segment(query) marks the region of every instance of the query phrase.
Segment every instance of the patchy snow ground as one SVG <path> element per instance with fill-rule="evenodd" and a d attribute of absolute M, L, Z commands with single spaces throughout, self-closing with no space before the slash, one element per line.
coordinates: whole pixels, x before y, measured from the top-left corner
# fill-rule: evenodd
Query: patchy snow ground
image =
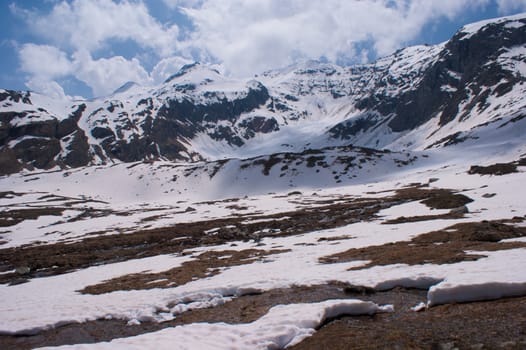
<path fill-rule="evenodd" d="M 272 229 L 272 220 L 261 218 L 270 214 L 285 213 L 358 198 L 381 198 L 393 194 L 394 190 L 416 183 L 428 183 L 430 187 L 454 189 L 475 200 L 467 205 L 469 212 L 464 218 L 432 220 L 384 225 L 384 221 L 404 216 L 446 215 L 449 210 L 431 209 L 417 200 L 382 209 L 374 219 L 285 237 L 265 237 L 260 240 L 227 242 L 219 245 L 194 248 L 180 254 L 162 255 L 90 267 L 54 276 L 35 278 L 19 285 L 0 285 L 0 332 L 4 334 L 31 334 L 63 324 L 108 318 L 129 320 L 130 324 L 171 320 L 185 310 L 219 305 L 246 294 L 299 285 L 317 285 L 335 281 L 385 290 L 397 286 L 429 289 L 427 300 L 421 300 L 429 306 L 446 303 L 491 299 L 526 294 L 526 258 L 526 248 L 479 252 L 484 258 L 444 265 L 428 264 L 415 265 L 397 264 L 356 269 L 369 261 L 357 261 L 329 264 L 320 263 L 320 258 L 351 249 L 409 240 L 421 234 L 446 228 L 457 223 L 526 217 L 523 185 L 526 179 L 525 167 L 519 167 L 519 172 L 501 176 L 467 175 L 470 165 L 481 164 L 472 159 L 443 163 L 440 157 L 432 157 L 389 173 L 382 172 L 368 182 L 366 174 L 333 187 L 323 187 L 320 182 L 283 189 L 279 184 L 275 192 L 270 181 L 262 176 L 253 178 L 253 188 L 246 196 L 221 200 L 217 191 L 210 191 L 209 198 L 192 186 L 203 186 L 202 177 L 188 178 L 182 182 L 165 181 L 182 172 L 181 168 L 162 163 L 155 166 L 138 165 L 132 168 L 127 165 L 71 170 L 66 177 L 63 172 L 33 173 L 0 178 L 3 191 L 14 191 L 0 198 L 0 211 L 53 207 L 65 209 L 57 215 L 45 215 L 0 229 L 1 249 L 33 244 L 81 241 L 85 235 L 93 236 L 110 233 L 129 233 L 139 229 L 166 227 L 180 222 L 193 222 L 238 216 L 249 222 L 268 223 L 268 229 Z M 276 306 L 265 316 L 250 324 L 190 324 L 139 336 L 84 346 L 77 348 L 172 348 L 175 341 L 179 348 L 279 348 L 296 343 L 308 336 L 326 319 L 341 315 L 367 314 L 388 311 L 388 307 L 352 300 L 329 300 L 320 303 Z M 200 253 L 211 251 L 242 251 L 247 249 L 265 250 L 277 249 L 284 250 L 256 261 L 220 269 L 220 273 L 169 288 L 118 291 L 97 295 L 78 293 L 85 287 L 128 274 L 162 272 L 196 259 Z M 516 160 L 523 154 L 518 150 L 507 159 L 498 154 L 484 159 L 486 166 L 494 159 Z M 207 179 L 207 190 L 219 184 Z M 227 173 L 218 175 L 218 179 L 231 173 L 233 169 L 222 169 Z M 186 194 L 174 194 L 186 187 Z M 106 179 L 117 179 L 114 184 Z"/>
<path fill-rule="evenodd" d="M 139 336 L 122 339 L 117 339 L 111 342 L 87 345 L 64 346 L 58 348 L 65 349 L 142 349 L 146 348 L 169 349 L 279 349 L 296 344 L 313 333 L 316 327 L 325 320 L 343 315 L 371 315 L 378 312 L 391 312 L 391 305 L 380 307 L 371 302 L 366 302 L 358 300 L 328 300 L 320 303 L 280 305 L 274 307 L 267 314 L 256 321 L 249 324 L 233 325 L 223 323 L 215 324 L 208 324 L 204 323 L 181 326 Z"/>

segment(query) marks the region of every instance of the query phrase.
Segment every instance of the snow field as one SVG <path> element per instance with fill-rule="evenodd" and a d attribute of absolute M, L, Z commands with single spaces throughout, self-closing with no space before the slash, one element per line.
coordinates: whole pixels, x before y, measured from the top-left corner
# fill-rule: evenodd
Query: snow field
<path fill-rule="evenodd" d="M 141 227 L 140 221 L 150 215 L 165 215 L 157 222 L 149 222 L 154 227 L 245 213 L 228 207 L 233 204 L 246 208 L 247 221 L 257 220 L 260 215 L 285 212 L 318 205 L 318 201 L 336 201 L 351 198 L 381 198 L 408 184 L 429 182 L 431 187 L 457 189 L 475 201 L 467 205 L 469 212 L 465 219 L 441 220 L 385 225 L 381 222 L 401 216 L 438 215 L 448 211 L 430 209 L 419 202 L 407 203 L 379 211 L 378 219 L 325 230 L 315 230 L 300 235 L 285 237 L 265 237 L 261 241 L 231 242 L 217 246 L 194 248 L 186 256 L 166 255 L 92 267 L 61 275 L 31 279 L 28 283 L 12 286 L 0 285 L 0 314 L 7 316 L 0 318 L 0 332 L 30 334 L 62 324 L 108 318 L 127 320 L 131 324 L 171 320 L 179 314 L 191 309 L 217 306 L 246 294 L 299 285 L 317 285 L 335 281 L 385 290 L 398 286 L 429 289 L 427 300 L 421 300 L 428 306 L 446 303 L 492 299 L 526 294 L 526 275 L 520 266 L 526 266 L 526 249 L 476 253 L 486 256 L 476 261 L 466 261 L 445 265 L 425 264 L 412 266 L 397 264 L 349 270 L 364 265 L 367 261 L 327 264 L 320 263 L 319 258 L 352 249 L 408 240 L 420 234 L 443 229 L 457 223 L 511 218 L 526 215 L 526 208 L 520 188 L 524 180 L 524 172 L 502 176 L 480 176 L 466 174 L 469 164 L 489 164 L 496 159 L 503 159 L 498 153 L 487 158 L 459 159 L 445 166 L 434 154 L 429 161 L 383 175 L 383 181 L 343 186 L 338 188 L 321 188 L 317 186 L 294 188 L 302 193 L 291 195 L 287 192 L 249 195 L 234 201 L 205 201 L 198 197 L 163 196 L 156 202 L 147 203 L 150 197 L 135 197 L 122 190 L 154 172 L 160 181 L 150 181 L 150 188 L 159 188 L 172 173 L 162 168 L 154 170 L 139 166 L 128 169 L 120 165 L 92 170 L 78 170 L 65 177 L 60 173 L 37 174 L 38 179 L 25 183 L 28 177 L 16 176 L 0 179 L 7 189 L 27 194 L 2 198 L 0 204 L 8 208 L 47 204 L 39 200 L 46 188 L 61 187 L 61 194 L 78 198 L 89 193 L 95 198 L 106 201 L 74 205 L 63 213 L 64 218 L 74 216 L 84 205 L 130 212 L 129 216 L 109 215 L 91 220 L 50 225 L 62 217 L 44 216 L 36 220 L 27 220 L 10 228 L 11 232 L 2 234 L 10 246 L 15 247 L 38 240 L 51 243 L 61 239 L 78 240 L 78 232 L 88 233 L 90 224 L 94 230 L 123 231 Z M 287 305 L 271 311 L 268 315 L 250 324 L 240 325 L 216 324 L 192 324 L 134 337 L 92 345 L 96 348 L 170 346 L 175 336 L 181 348 L 225 346 L 229 348 L 264 348 L 294 343 L 311 334 L 327 315 L 353 313 L 357 305 L 343 301 L 328 301 L 307 306 Z M 87 295 L 76 292 L 88 286 L 131 273 L 166 271 L 193 259 L 202 252 L 247 249 L 281 249 L 289 251 L 267 256 L 262 260 L 242 265 L 223 268 L 219 274 L 170 288 L 160 289 L 120 291 L 99 295 Z M 105 175 L 119 177 L 119 184 L 112 186 L 98 186 Z M 80 178 L 86 178 L 84 193 L 75 193 Z M 380 309 L 367 303 L 366 312 Z M 72 199 L 62 199 L 57 205 L 64 205 Z M 183 212 L 189 206 L 197 210 L 190 213 Z M 127 177 L 123 175 L 122 169 L 132 170 Z M 156 209 L 145 215 L 144 208 Z M 51 230 L 58 231 L 55 235 L 45 235 Z M 87 171 L 97 176 L 83 175 Z"/>

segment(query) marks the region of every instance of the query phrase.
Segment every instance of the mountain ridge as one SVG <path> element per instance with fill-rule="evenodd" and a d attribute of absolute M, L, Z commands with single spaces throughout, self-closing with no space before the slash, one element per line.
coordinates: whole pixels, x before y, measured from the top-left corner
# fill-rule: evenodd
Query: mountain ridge
<path fill-rule="evenodd" d="M 247 80 L 228 78 L 212 67 L 196 63 L 184 67 L 158 87 L 142 87 L 132 83 L 126 84 L 109 97 L 87 101 L 66 101 L 54 100 L 35 93 L 0 90 L 0 174 L 7 174 L 29 169 L 73 168 L 81 166 L 157 159 L 188 162 L 250 157 L 334 146 L 349 146 L 410 151 L 444 147 L 467 140 L 476 140 L 486 128 L 525 128 L 526 103 L 526 14 L 466 25 L 447 42 L 432 46 L 415 46 L 402 49 L 371 64 L 343 67 L 328 63 L 306 62 L 285 69 L 266 72 Z"/>

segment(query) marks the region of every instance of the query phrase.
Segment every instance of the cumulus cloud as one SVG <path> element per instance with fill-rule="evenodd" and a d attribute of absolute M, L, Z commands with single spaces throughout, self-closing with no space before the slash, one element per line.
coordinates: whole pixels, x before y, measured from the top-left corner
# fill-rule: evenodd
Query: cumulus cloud
<path fill-rule="evenodd" d="M 121 56 L 114 56 L 109 58 L 93 59 L 90 53 L 86 50 L 75 51 L 71 59 L 63 52 L 53 46 L 43 45 L 25 44 L 20 48 L 19 53 L 21 63 L 20 68 L 29 75 L 26 85 L 29 89 L 56 97 L 65 97 L 64 91 L 54 79 L 70 76 L 82 81 L 91 88 L 95 96 L 103 96 L 109 94 L 126 82 L 132 81 L 145 85 L 151 84 L 151 77 L 136 58 L 129 60 Z"/>
<path fill-rule="evenodd" d="M 72 65 L 65 52 L 62 51 L 55 47 L 47 45 L 38 45 L 29 43 L 21 46 L 18 52 L 20 60 L 20 66 L 22 70 L 34 76 L 38 76 L 41 80 L 44 78 L 52 79 L 70 74 L 72 71 Z"/>
<path fill-rule="evenodd" d="M 526 1 L 522 0 L 497 0 L 498 7 L 499 13 L 504 14 L 508 14 L 513 13 L 519 11 L 526 11 Z"/>
<path fill-rule="evenodd" d="M 28 74 L 28 85 L 51 91 L 60 77 L 70 76 L 85 82 L 97 96 L 108 94 L 128 80 L 143 84 L 160 83 L 193 59 L 206 63 L 220 63 L 227 73 L 239 76 L 249 76 L 271 68 L 282 67 L 303 59 L 323 59 L 339 63 L 363 62 L 369 57 L 386 55 L 414 40 L 431 24 L 445 18 L 452 20 L 471 10 L 482 9 L 491 4 L 505 14 L 526 9 L 525 0 L 443 0 L 439 1 L 419 0 L 328 0 L 322 1 L 300 0 L 163 0 L 165 10 L 186 18 L 184 24 L 162 23 L 148 11 L 152 3 L 141 0 L 56 0 L 48 14 L 11 5 L 11 10 L 23 18 L 34 33 L 47 41 L 48 45 L 25 44 L 19 48 L 20 69 Z M 131 43 L 143 51 L 126 57 L 113 46 L 116 42 L 122 45 Z M 148 65 L 140 57 L 147 57 Z"/>
<path fill-rule="evenodd" d="M 184 11 L 192 20 L 197 29 L 191 39 L 193 45 L 200 48 L 203 53 L 216 58 L 233 72 L 242 75 L 278 66 L 283 66 L 299 58 L 316 58 L 324 57 L 332 61 L 351 61 L 363 55 L 362 51 L 356 52 L 356 44 L 367 41 L 373 43 L 373 49 L 377 55 L 385 55 L 417 37 L 426 24 L 442 17 L 454 18 L 470 7 L 483 6 L 490 0 L 482 0 L 475 2 L 468 0 L 443 0 L 439 1 L 417 0 L 353 0 L 345 1 L 337 0 L 315 1 L 293 0 L 285 2 L 278 0 L 259 0 L 255 1 L 229 0 L 215 1 L 209 0 L 200 2 Z"/>
<path fill-rule="evenodd" d="M 28 24 L 34 31 L 51 40 L 58 45 L 66 45 L 75 49 L 82 49 L 93 50 L 101 48 L 111 39 L 123 41 L 130 40 L 141 46 L 155 50 L 160 56 L 169 56 L 175 51 L 179 29 L 176 24 L 164 26 L 151 16 L 145 4 L 141 2 L 124 0 L 117 2 L 109 0 L 75 0 L 71 2 L 61 1 L 54 6 L 49 14 L 45 15 L 27 10 L 18 12 L 24 16 Z M 16 6 L 12 6 L 12 11 L 17 11 Z"/>
<path fill-rule="evenodd" d="M 66 95 L 63 88 L 55 81 L 48 78 L 44 78 L 37 76 L 30 78 L 26 83 L 26 85 L 30 90 L 38 92 L 50 97 L 58 99 L 65 99 Z"/>
<path fill-rule="evenodd" d="M 92 88 L 94 95 L 99 96 L 104 96 L 110 94 L 125 83 L 131 81 L 141 84 L 146 85 L 150 84 L 150 78 L 148 73 L 137 59 L 128 60 L 121 56 L 114 56 L 110 58 L 102 58 L 95 61 L 87 50 L 79 50 L 73 54 L 73 63 L 75 67 L 75 77 L 84 82 Z"/>

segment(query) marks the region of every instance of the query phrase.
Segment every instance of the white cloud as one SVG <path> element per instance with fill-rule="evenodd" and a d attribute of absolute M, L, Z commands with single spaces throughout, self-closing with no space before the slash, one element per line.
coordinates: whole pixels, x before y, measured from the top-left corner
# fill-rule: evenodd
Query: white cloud
<path fill-rule="evenodd" d="M 64 90 L 56 81 L 45 78 L 37 77 L 33 77 L 25 83 L 29 90 L 35 91 L 56 99 L 62 99 L 66 98 Z"/>
<path fill-rule="evenodd" d="M 142 47 L 155 50 L 161 56 L 168 56 L 175 52 L 179 30 L 176 24 L 164 26 L 149 14 L 148 8 L 141 2 L 125 0 L 117 2 L 109 0 L 75 0 L 71 2 L 62 1 L 56 4 L 48 15 L 34 12 L 17 10 L 20 14 L 24 15 L 28 24 L 36 33 L 51 40 L 58 45 L 71 47 L 77 50 L 84 49 L 91 51 L 104 47 L 111 39 L 123 41 L 131 40 Z M 12 6 L 12 11 L 16 11 L 16 7 Z"/>
<path fill-rule="evenodd" d="M 319 58 L 323 56 L 332 61 L 340 59 L 348 60 L 358 60 L 364 53 L 357 51 L 355 44 L 366 41 L 372 42 L 375 52 L 381 55 L 390 53 L 419 35 L 426 24 L 442 17 L 454 18 L 471 7 L 485 6 L 489 0 L 443 0 L 439 1 L 419 0 L 334 0 L 318 1 L 290 0 L 286 2 L 279 0 L 226 0 L 218 1 L 206 0 L 184 11 L 192 20 L 196 27 L 189 45 L 199 48 L 204 56 L 209 55 L 224 63 L 227 68 L 238 75 L 245 75 L 278 66 L 284 66 L 299 58 Z"/>
<path fill-rule="evenodd" d="M 38 77 L 43 78 L 52 79 L 68 75 L 72 72 L 72 65 L 65 52 L 62 51 L 55 47 L 47 45 L 38 45 L 29 43 L 31 44 L 25 44 L 20 47 L 18 52 L 20 60 L 20 68 L 24 71 Z"/>
<path fill-rule="evenodd" d="M 509 14 L 514 13 L 520 11 L 526 11 L 526 1 L 524 0 L 497 0 L 498 8 L 499 13 L 504 14 Z"/>
<path fill-rule="evenodd" d="M 483 8 L 493 3 L 503 14 L 526 9 L 526 0 L 345 0 L 312 1 L 308 0 L 163 0 L 167 10 L 186 14 L 189 33 L 184 33 L 184 42 L 179 39 L 180 30 L 176 24 L 163 24 L 151 15 L 144 0 L 56 0 L 49 13 L 45 14 L 11 5 L 11 11 L 24 19 L 32 30 L 55 46 L 27 44 L 19 48 L 20 68 L 29 75 L 28 85 L 50 89 L 55 86 L 57 78 L 74 76 L 91 87 L 96 96 L 108 94 L 127 81 L 134 81 L 141 84 L 160 83 L 190 61 L 188 57 L 207 63 L 221 63 L 226 72 L 239 76 L 249 76 L 271 68 L 282 67 L 299 60 L 325 58 L 333 62 L 362 62 L 371 56 L 388 54 L 418 37 L 429 24 L 444 18 L 452 20 L 473 9 Z M 115 41 L 126 44 L 131 42 L 142 50 L 129 59 L 112 52 Z M 160 60 L 148 73 L 139 57 L 148 57 L 143 62 L 153 63 L 152 58 Z"/>
<path fill-rule="evenodd" d="M 64 91 L 54 79 L 69 76 L 73 76 L 88 85 L 96 96 L 101 96 L 109 94 L 126 82 L 131 81 L 146 85 L 151 82 L 149 75 L 137 59 L 128 60 L 121 56 L 116 56 L 94 60 L 88 50 L 80 50 L 74 53 L 71 59 L 62 51 L 55 47 L 47 45 L 24 44 L 19 50 L 20 69 L 29 75 L 25 85 L 30 89 L 57 97 L 64 97 Z"/>
<path fill-rule="evenodd" d="M 144 85 L 148 85 L 151 81 L 149 75 L 136 58 L 128 60 L 121 56 L 114 56 L 110 58 L 93 59 L 88 51 L 84 50 L 79 50 L 73 54 L 73 63 L 75 67 L 75 77 L 90 86 L 95 96 L 104 96 L 110 94 L 125 83 L 131 81 Z"/>

